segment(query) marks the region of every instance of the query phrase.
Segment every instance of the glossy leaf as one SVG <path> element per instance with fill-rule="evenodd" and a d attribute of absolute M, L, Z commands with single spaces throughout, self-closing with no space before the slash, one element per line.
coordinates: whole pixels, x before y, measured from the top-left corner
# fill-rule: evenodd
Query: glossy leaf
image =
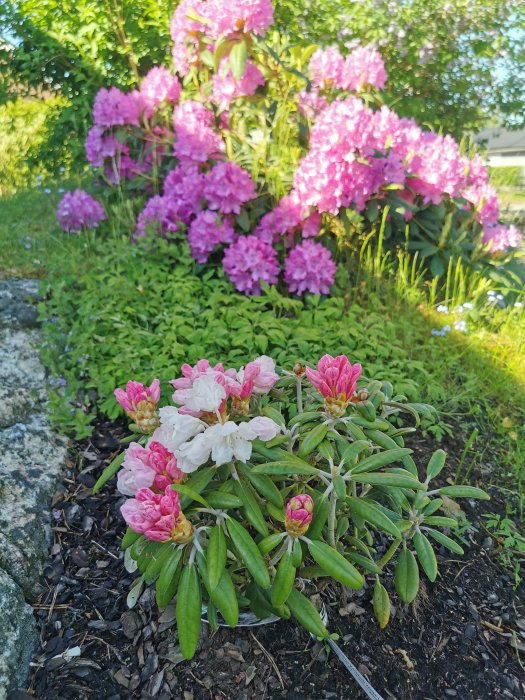
<path fill-rule="evenodd" d="M 221 525 L 217 524 L 209 530 L 209 538 L 206 556 L 207 571 L 211 590 L 213 590 L 218 584 L 226 565 L 227 555 L 227 548 L 226 539 L 223 531 Z"/>
<path fill-rule="evenodd" d="M 177 591 L 176 612 L 177 627 L 180 649 L 185 659 L 193 658 L 199 641 L 201 626 L 201 610 L 202 604 L 199 578 L 195 564 L 188 564 L 183 567 Z"/>
<path fill-rule="evenodd" d="M 318 611 L 308 598 L 294 588 L 292 588 L 287 600 L 287 604 L 293 617 L 304 627 L 318 639 L 323 639 L 329 636 L 328 630 L 326 628 Z"/>
<path fill-rule="evenodd" d="M 373 607 L 375 616 L 381 629 L 384 629 L 389 623 L 391 611 L 391 605 L 389 596 L 387 591 L 380 581 L 376 580 L 373 592 Z"/>
<path fill-rule="evenodd" d="M 361 575 L 354 566 L 341 555 L 337 550 L 325 543 L 318 541 L 312 541 L 308 543 L 308 548 L 311 556 L 329 575 L 337 581 L 350 588 L 358 589 L 363 586 L 363 579 Z"/>
<path fill-rule="evenodd" d="M 252 538 L 242 525 L 230 517 L 227 522 L 227 526 L 229 534 L 244 564 L 255 580 L 262 588 L 268 588 L 270 584 L 270 577 L 264 561 L 260 552 L 256 544 Z"/>
<path fill-rule="evenodd" d="M 396 565 L 394 576 L 394 583 L 396 591 L 403 602 L 409 604 L 414 600 L 417 595 L 419 588 L 419 574 L 417 562 L 412 552 L 405 547 L 400 552 Z"/>
<path fill-rule="evenodd" d="M 275 578 L 272 585 L 271 592 L 271 601 L 273 606 L 277 607 L 285 603 L 293 586 L 295 579 L 296 569 L 292 562 L 292 555 L 286 552 L 279 562 Z"/>
<path fill-rule="evenodd" d="M 375 527 L 391 535 L 397 539 L 401 539 L 401 534 L 397 527 L 388 516 L 383 513 L 380 508 L 371 503 L 361 498 L 352 498 L 346 499 L 352 514 L 356 514 L 363 520 L 368 522 Z"/>
<path fill-rule="evenodd" d="M 416 532 L 413 537 L 413 543 L 420 563 L 425 573 L 431 582 L 435 581 L 437 576 L 438 570 L 436 557 L 432 546 L 426 536 L 419 532 Z"/>

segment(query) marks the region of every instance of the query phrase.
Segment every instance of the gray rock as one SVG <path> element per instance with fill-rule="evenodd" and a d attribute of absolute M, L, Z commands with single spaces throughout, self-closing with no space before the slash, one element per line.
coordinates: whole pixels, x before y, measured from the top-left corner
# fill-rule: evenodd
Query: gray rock
<path fill-rule="evenodd" d="M 26 604 L 21 590 L 13 580 L 4 572 L 0 570 L 0 700 L 4 700 L 10 690 L 24 684 L 32 654 L 37 645 L 38 639 L 31 607 Z"/>
<path fill-rule="evenodd" d="M 7 571 L 20 586 L 28 597 L 32 596 L 41 568 L 41 564 L 46 555 L 50 540 L 49 513 L 48 505 L 56 486 L 65 457 L 65 443 L 53 437 L 47 424 L 41 416 L 33 415 L 27 424 L 16 424 L 5 430 L 0 431 L 0 532 L 0 567 Z"/>
<path fill-rule="evenodd" d="M 15 320 L 20 327 L 36 327 L 38 324 L 38 311 L 35 306 L 22 302 L 17 302 L 10 307 L 10 312 L 11 318 Z"/>

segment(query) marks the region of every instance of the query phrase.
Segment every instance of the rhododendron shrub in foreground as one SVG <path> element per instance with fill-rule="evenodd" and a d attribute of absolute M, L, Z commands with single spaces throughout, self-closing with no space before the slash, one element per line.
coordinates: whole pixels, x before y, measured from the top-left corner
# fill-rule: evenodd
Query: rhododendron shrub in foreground
<path fill-rule="evenodd" d="M 395 594 L 407 605 L 417 597 L 421 574 L 433 582 L 439 569 L 435 549 L 461 554 L 463 549 L 442 528 L 453 531 L 458 525 L 443 502 L 457 497 L 488 498 L 482 490 L 468 486 L 439 486 L 446 453 L 438 449 L 426 464 L 416 464 L 411 450 L 404 445 L 403 435 L 416 430 L 421 416 L 432 412 L 430 405 L 406 403 L 389 382 L 366 378 L 362 367 L 343 356 L 323 356 L 316 367 L 277 368 L 271 357 L 261 356 L 240 369 L 200 360 L 195 366 L 184 365 L 163 400 L 156 379 L 148 387 L 131 380 L 125 389 L 115 389 L 115 397 L 132 421 L 133 434 L 125 451 L 106 469 L 95 486 L 97 491 L 117 472 L 117 488 L 124 497 L 120 512 L 129 527 L 122 541 L 128 572 L 139 571 L 127 601 L 132 606 L 146 584 L 154 587 L 160 609 L 175 601 L 179 643 L 184 657 L 191 658 L 198 647 L 203 610 L 211 627 L 238 625 L 240 612 L 249 610 L 259 618 L 294 618 L 319 640 L 331 635 L 308 594 L 316 591 L 316 582 L 328 578 L 339 589 L 368 587 L 374 612 L 381 628 L 389 623 L 391 601 L 381 577 L 394 573 Z M 405 414 L 415 427 L 404 426 Z"/>
<path fill-rule="evenodd" d="M 350 221 L 356 214 L 365 232 L 377 232 L 381 222 L 386 245 L 405 245 L 408 231 L 408 249 L 425 258 L 433 275 L 443 275 L 452 259 L 460 258 L 484 270 L 502 264 L 520 243 L 520 233 L 499 223 L 499 204 L 481 157 L 467 153 L 451 136 L 428 132 L 384 104 L 380 92 L 388 79 L 382 58 L 375 46 L 360 46 L 343 56 L 337 47 L 302 47 L 270 30 L 274 12 L 270 0 L 247 0 L 235 3 L 216 0 L 183 0 L 175 11 L 171 25 L 173 66 L 152 68 L 134 91 L 101 88 L 95 100 L 92 127 L 86 141 L 86 157 L 107 186 L 145 194 L 147 198 L 137 216 L 133 239 L 153 232 L 179 242 L 184 235 L 198 264 L 221 264 L 238 291 L 259 295 L 262 283 L 284 283 L 292 294 L 328 294 L 335 278 L 334 254 L 342 238 L 351 239 Z"/>

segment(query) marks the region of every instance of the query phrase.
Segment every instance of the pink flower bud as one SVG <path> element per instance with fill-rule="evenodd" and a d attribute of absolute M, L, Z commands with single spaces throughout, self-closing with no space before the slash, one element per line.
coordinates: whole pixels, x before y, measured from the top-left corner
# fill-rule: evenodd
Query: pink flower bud
<path fill-rule="evenodd" d="M 300 494 L 290 499 L 286 505 L 285 518 L 285 526 L 288 533 L 294 537 L 298 537 L 306 532 L 312 519 L 314 504 L 313 499 L 307 494 Z"/>
<path fill-rule="evenodd" d="M 335 357 L 326 354 L 319 361 L 317 371 L 306 367 L 306 377 L 325 399 L 325 409 L 328 414 L 336 418 L 341 417 L 344 413 L 353 396 L 362 368 L 360 364 L 351 364 L 347 357 L 343 355 Z"/>
<path fill-rule="evenodd" d="M 188 541 L 192 533 L 192 528 L 182 512 L 179 503 L 179 494 L 168 486 L 163 494 L 155 493 L 148 488 L 138 489 L 135 498 L 127 500 L 121 508 L 121 512 L 126 522 L 131 529 L 154 541 L 165 542 L 171 540 L 177 542 Z"/>
<path fill-rule="evenodd" d="M 133 381 L 128 382 L 125 390 L 119 388 L 115 389 L 114 393 L 118 402 L 125 411 L 131 420 L 134 421 L 142 432 L 147 433 L 153 432 L 157 428 L 159 424 L 157 412 L 157 405 L 160 398 L 160 387 L 159 380 L 155 379 L 148 388 L 139 382 Z"/>

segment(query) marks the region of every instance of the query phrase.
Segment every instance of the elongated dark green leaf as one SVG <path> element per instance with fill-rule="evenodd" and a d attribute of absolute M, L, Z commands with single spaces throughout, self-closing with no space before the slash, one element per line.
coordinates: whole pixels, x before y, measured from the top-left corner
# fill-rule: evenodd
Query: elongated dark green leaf
<path fill-rule="evenodd" d="M 339 475 L 335 475 L 333 478 L 333 483 L 335 491 L 339 499 L 344 500 L 347 494 L 346 489 L 346 483 L 343 478 Z"/>
<path fill-rule="evenodd" d="M 328 425 L 321 423 L 316 426 L 305 435 L 300 446 L 299 455 L 302 458 L 306 457 L 311 454 L 324 439 L 328 430 Z"/>
<path fill-rule="evenodd" d="M 209 571 L 205 557 L 200 552 L 197 556 L 197 561 L 200 575 L 209 596 L 214 604 L 221 613 L 224 619 L 229 626 L 234 627 L 238 624 L 239 612 L 237 596 L 235 590 L 231 577 L 227 569 L 223 569 L 218 585 L 212 588 L 209 576 Z"/>
<path fill-rule="evenodd" d="M 391 605 L 388 593 L 382 584 L 377 580 L 374 587 L 373 596 L 373 607 L 375 615 L 381 629 L 383 629 L 388 625 L 391 611 Z"/>
<path fill-rule="evenodd" d="M 154 553 L 150 562 L 144 572 L 144 581 L 149 584 L 153 582 L 170 559 L 174 548 L 171 543 L 165 543 Z"/>
<path fill-rule="evenodd" d="M 215 491 L 213 492 L 206 492 L 205 496 L 208 503 L 211 508 L 222 509 L 238 508 L 242 506 L 242 502 L 236 495 L 223 491 Z"/>
<path fill-rule="evenodd" d="M 177 591 L 176 614 L 177 628 L 181 652 L 184 657 L 189 660 L 194 656 L 199 641 L 201 626 L 201 609 L 202 605 L 200 584 L 195 564 L 188 564 L 183 567 Z"/>
<path fill-rule="evenodd" d="M 352 479 L 359 483 L 381 486 L 389 486 L 419 490 L 426 490 L 426 485 L 421 483 L 415 478 L 410 473 L 406 472 L 406 476 L 398 473 L 377 472 L 377 473 L 356 474 L 355 477 L 352 473 Z"/>
<path fill-rule="evenodd" d="M 321 535 L 324 527 L 327 521 L 330 507 L 328 498 L 321 497 L 315 499 L 312 521 L 308 530 L 308 536 L 312 539 L 318 539 Z"/>
<path fill-rule="evenodd" d="M 461 486 L 449 486 L 440 488 L 438 493 L 454 498 L 463 497 L 484 500 L 490 500 L 490 497 L 487 493 L 480 489 L 475 487 L 465 486 L 459 485 Z"/>
<path fill-rule="evenodd" d="M 341 458 L 345 465 L 346 466 L 352 465 L 354 461 L 359 455 L 362 452 L 366 450 L 370 450 L 370 444 L 365 440 L 359 440 L 348 444 L 342 451 L 340 449 Z"/>
<path fill-rule="evenodd" d="M 270 577 L 263 558 L 256 544 L 252 538 L 242 525 L 232 518 L 227 519 L 228 532 L 244 564 L 255 580 L 262 588 L 268 588 L 270 584 Z"/>
<path fill-rule="evenodd" d="M 217 612 L 217 609 L 213 601 L 209 600 L 207 608 L 207 615 L 208 623 L 210 627 L 214 632 L 218 631 L 219 627 Z"/>
<path fill-rule="evenodd" d="M 270 418 L 279 425 L 284 426 L 285 424 L 285 420 L 283 416 L 280 411 L 271 406 L 265 406 L 261 411 L 263 415 Z"/>
<path fill-rule="evenodd" d="M 460 555 L 464 554 L 462 547 L 456 542 L 452 539 L 440 532 L 431 528 L 425 528 L 426 533 L 440 544 L 448 549 L 453 552 Z"/>
<path fill-rule="evenodd" d="M 359 474 L 379 469 L 394 462 L 402 460 L 402 458 L 412 453 L 412 450 L 405 448 L 395 448 L 397 449 L 386 450 L 367 457 L 359 462 L 351 470 L 352 475 Z"/>
<path fill-rule="evenodd" d="M 400 553 L 397 560 L 394 577 L 394 582 L 395 588 L 401 600 L 407 604 L 411 603 L 417 595 L 419 587 L 419 574 L 417 562 L 412 552 L 405 547 Z"/>
<path fill-rule="evenodd" d="M 300 566 L 302 562 L 303 558 L 303 550 L 304 542 L 303 546 L 298 539 L 294 539 L 292 549 L 292 562 L 294 567 L 296 568 Z"/>
<path fill-rule="evenodd" d="M 276 507 L 278 508 L 282 508 L 284 504 L 282 495 L 273 482 L 268 476 L 261 474 L 253 473 L 253 468 L 242 464 L 238 464 L 238 468 L 242 473 L 251 483 L 256 490 Z"/>
<path fill-rule="evenodd" d="M 265 555 L 277 547 L 281 543 L 283 539 L 286 535 L 286 533 L 274 533 L 261 540 L 258 544 L 259 549 L 262 554 Z"/>
<path fill-rule="evenodd" d="M 382 568 L 372 560 L 365 556 L 354 552 L 346 552 L 345 557 L 354 563 L 360 566 L 367 571 L 377 574 L 382 574 Z"/>
<path fill-rule="evenodd" d="M 305 462 L 302 464 L 298 464 L 297 460 L 287 459 L 281 459 L 281 460 L 264 464 L 257 465 L 253 468 L 252 472 L 256 474 L 263 474 L 279 476 L 288 476 L 293 474 L 297 474 L 317 476 L 321 471 Z"/>
<path fill-rule="evenodd" d="M 401 539 L 401 534 L 396 526 L 389 517 L 385 514 L 375 505 L 362 499 L 353 497 L 346 499 L 352 515 L 355 513 L 362 519 L 368 522 L 377 528 L 391 535 L 397 539 Z"/>
<path fill-rule="evenodd" d="M 126 454 L 125 451 L 120 454 L 106 467 L 97 481 L 93 487 L 92 492 L 95 494 L 117 473 L 121 466 Z"/>
<path fill-rule="evenodd" d="M 259 504 L 252 491 L 248 483 L 235 480 L 234 485 L 235 493 L 242 502 L 245 515 L 256 530 L 265 538 L 268 534 L 268 528 L 263 514 Z"/>
<path fill-rule="evenodd" d="M 347 587 L 357 589 L 362 588 L 363 584 L 363 579 L 361 575 L 353 565 L 348 561 L 336 550 L 324 542 L 316 541 L 311 541 L 307 544 L 311 556 L 330 576 Z"/>
<path fill-rule="evenodd" d="M 293 586 L 295 579 L 296 570 L 292 562 L 292 555 L 286 552 L 279 562 L 275 578 L 272 585 L 271 592 L 271 601 L 273 606 L 277 607 L 285 603 Z"/>
<path fill-rule="evenodd" d="M 323 639 L 328 638 L 329 634 L 318 611 L 308 598 L 294 588 L 292 588 L 287 599 L 287 604 L 294 618 L 306 629 L 318 639 Z"/>
<path fill-rule="evenodd" d="M 420 563 L 425 573 L 432 583 L 436 580 L 438 570 L 436 557 L 432 546 L 427 538 L 421 532 L 416 532 L 413 537 L 413 543 Z"/>
<path fill-rule="evenodd" d="M 210 589 L 213 590 L 218 584 L 226 565 L 227 555 L 227 546 L 225 536 L 221 526 L 217 524 L 209 532 L 209 539 L 206 557 L 208 577 L 209 577 Z"/>
<path fill-rule="evenodd" d="M 211 480 L 216 470 L 214 467 L 209 467 L 198 471 L 193 474 L 185 485 L 194 492 L 199 494 L 204 490 Z M 180 506 L 184 511 L 191 503 L 193 498 L 183 495 L 180 499 Z"/>
<path fill-rule="evenodd" d="M 392 437 L 378 430 L 365 430 L 367 436 L 376 444 L 386 450 L 395 449 L 399 449 L 400 446 L 397 443 Z M 401 460 L 406 469 L 415 476 L 418 476 L 417 468 L 414 461 L 410 455 L 405 455 Z"/>
<path fill-rule="evenodd" d="M 183 550 L 182 548 L 173 548 L 172 554 L 168 559 L 163 568 L 156 583 L 156 600 L 159 608 L 165 607 L 170 603 L 176 592 L 180 571 L 178 568 L 181 561 Z"/>
<path fill-rule="evenodd" d="M 443 527 L 457 527 L 458 523 L 454 518 L 445 517 L 437 516 L 425 516 L 424 521 L 425 525 L 431 525 Z"/>
<path fill-rule="evenodd" d="M 440 509 L 443 504 L 443 499 L 434 499 L 423 508 L 423 513 L 426 517 L 431 515 L 435 512 Z"/>
<path fill-rule="evenodd" d="M 208 509 L 210 506 L 209 504 L 199 493 L 188 486 L 183 484 L 172 484 L 171 488 L 176 491 L 182 496 L 186 497 L 192 501 L 199 503 Z"/>
<path fill-rule="evenodd" d="M 442 450 L 439 449 L 434 452 L 429 461 L 427 467 L 426 471 L 427 477 L 429 481 L 435 478 L 440 473 L 443 468 L 445 464 L 446 458 L 446 453 Z"/>
<path fill-rule="evenodd" d="M 132 545 L 141 537 L 140 533 L 135 533 L 132 529 L 128 527 L 123 537 L 120 545 L 122 550 L 126 549 Z"/>
<path fill-rule="evenodd" d="M 317 411 L 312 411 L 310 412 L 306 412 L 298 414 L 289 421 L 288 425 L 291 429 L 294 425 L 298 423 L 300 424 L 310 422 L 319 419 L 322 415 Z"/>

